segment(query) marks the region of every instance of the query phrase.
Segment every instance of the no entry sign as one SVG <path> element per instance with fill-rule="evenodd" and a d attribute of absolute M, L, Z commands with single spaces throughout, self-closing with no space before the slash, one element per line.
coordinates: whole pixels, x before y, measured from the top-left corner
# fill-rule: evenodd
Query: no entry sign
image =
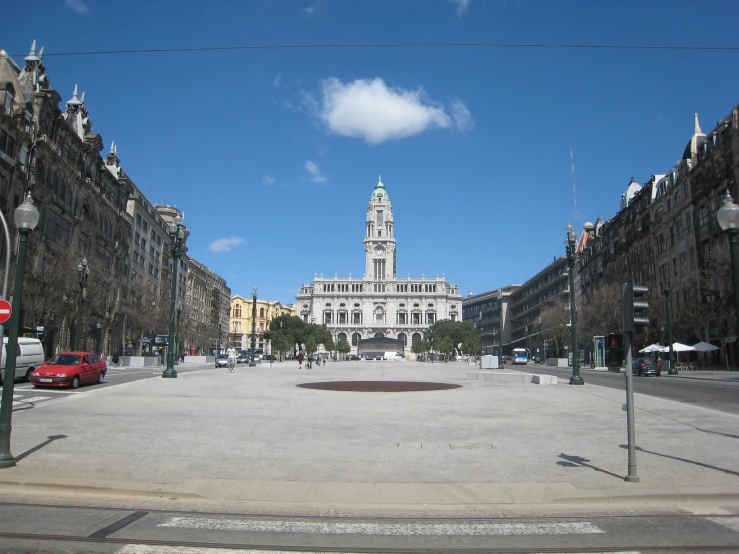
<path fill-rule="evenodd" d="M 10 319 L 12 312 L 12 308 L 10 303 L 6 300 L 0 300 L 0 323 L 5 323 Z"/>

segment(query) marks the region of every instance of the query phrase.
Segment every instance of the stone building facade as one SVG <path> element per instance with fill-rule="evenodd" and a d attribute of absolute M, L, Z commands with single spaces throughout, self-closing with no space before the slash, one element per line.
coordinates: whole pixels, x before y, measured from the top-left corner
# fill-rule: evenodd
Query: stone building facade
<path fill-rule="evenodd" d="M 93 273 L 99 280 L 109 275 L 116 286 L 93 289 L 83 317 L 82 346 L 103 352 L 121 346 L 125 298 L 130 267 L 129 252 L 131 221 L 126 209 L 129 185 L 109 172 L 101 153 L 103 146 L 102 136 L 94 132 L 84 93 L 78 94 L 77 86 L 62 112 L 59 107 L 62 98 L 52 87 L 43 60 L 43 49 L 37 52 L 35 40 L 21 68 L 4 51 L 0 51 L 0 90 L 3 94 L 0 139 L 0 203 L 11 226 L 13 210 L 30 191 L 40 213 L 39 224 L 29 238 L 29 251 L 26 273 L 30 285 L 24 294 L 21 332 L 28 333 L 43 329 L 42 337 L 47 353 L 70 347 L 75 323 L 72 294 L 64 294 L 69 283 L 50 284 L 51 265 L 56 263 L 55 272 L 71 271 L 82 258 L 87 259 Z M 50 285 L 63 289 L 54 291 L 61 299 L 48 298 Z"/>
<path fill-rule="evenodd" d="M 224 341 L 229 331 L 229 324 L 231 289 L 227 286 L 226 281 L 206 266 L 190 256 L 187 261 L 188 265 L 186 295 L 186 302 L 183 314 L 180 334 L 182 338 L 183 346 L 188 352 L 193 346 L 197 355 L 214 355 L 219 348 L 218 344 Z"/>
<path fill-rule="evenodd" d="M 667 280 L 671 285 L 670 303 L 674 314 L 687 307 L 722 301 L 731 295 L 731 284 L 704 278 L 713 249 L 728 240 L 716 222 L 716 215 L 727 189 L 736 200 L 739 190 L 739 109 L 735 108 L 708 133 L 703 132 L 696 113 L 693 131 L 679 161 L 665 173 L 652 175 L 642 186 L 633 178 L 622 197 L 619 213 L 598 227 L 586 224 L 583 231 L 584 241 L 579 263 L 579 278 L 583 303 L 604 284 L 625 282 L 630 272 L 636 283 L 647 285 L 652 291 L 654 313 L 662 310 L 655 305 L 665 301 L 659 294 Z M 717 317 L 709 317 L 690 329 L 684 329 L 673 339 L 696 337 L 719 346 L 727 345 L 731 363 L 737 364 L 736 339 L 736 318 L 727 317 L 716 310 Z M 649 331 L 648 340 L 656 340 L 665 323 L 663 313 Z"/>
<path fill-rule="evenodd" d="M 374 188 L 368 204 L 363 245 L 365 260 L 365 274 L 360 278 L 339 278 L 337 274 L 332 278 L 315 275 L 312 283 L 302 285 L 296 299 L 296 313 L 306 321 L 326 325 L 336 340 L 346 339 L 356 354 L 359 339 L 382 337 L 402 339 L 408 350 L 412 344 L 422 339 L 423 332 L 437 321 L 443 319 L 462 320 L 462 300 L 458 286 L 447 282 L 444 276 L 413 278 L 398 278 L 396 268 L 397 253 L 392 206 L 384 185 L 380 178 Z"/>

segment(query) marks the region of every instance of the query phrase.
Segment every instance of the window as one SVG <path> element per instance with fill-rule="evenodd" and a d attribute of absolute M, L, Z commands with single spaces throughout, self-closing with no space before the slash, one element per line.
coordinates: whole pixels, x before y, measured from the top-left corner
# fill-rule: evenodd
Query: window
<path fill-rule="evenodd" d="M 407 321 L 407 314 L 402 312 L 397 314 L 397 323 L 401 325 L 405 325 Z"/>
<path fill-rule="evenodd" d="M 412 324 L 415 325 L 420 325 L 421 321 L 421 314 L 419 313 L 413 313 L 412 316 Z"/>
<path fill-rule="evenodd" d="M 352 346 L 357 346 L 360 339 L 361 339 L 361 335 L 358 333 L 353 333 L 352 336 Z"/>
<path fill-rule="evenodd" d="M 674 195 L 674 203 L 676 207 L 680 204 L 681 196 L 680 190 L 678 189 Z"/>
<path fill-rule="evenodd" d="M 684 267 L 687 265 L 687 255 L 685 251 L 682 251 L 679 256 L 680 264 L 683 268 Z"/>
<path fill-rule="evenodd" d="M 435 321 L 435 313 L 427 313 L 426 316 L 426 324 L 431 325 L 433 325 Z"/>
<path fill-rule="evenodd" d="M 324 318 L 324 321 L 322 321 L 326 324 L 332 324 L 333 322 L 333 313 L 331 312 L 327 312 L 323 314 Z"/>
<path fill-rule="evenodd" d="M 382 231 L 380 230 L 377 231 L 378 235 L 376 236 L 381 237 L 382 237 Z"/>
<path fill-rule="evenodd" d="M 700 226 L 704 226 L 708 223 L 709 215 L 709 211 L 705 205 L 699 208 L 699 218 L 700 218 L 699 222 Z"/>
<path fill-rule="evenodd" d="M 362 322 L 362 313 L 358 313 L 354 312 L 356 313 L 352 313 L 352 324 L 361 324 Z"/>
<path fill-rule="evenodd" d="M 682 218 L 680 218 L 676 223 L 676 227 L 677 237 L 678 241 L 682 241 L 684 238 L 685 234 L 685 230 Z"/>
<path fill-rule="evenodd" d="M 695 246 L 690 246 L 690 263 L 691 267 L 695 267 L 696 263 L 695 250 Z"/>
<path fill-rule="evenodd" d="M 342 312 L 338 314 L 338 323 L 341 324 L 346 324 L 347 322 L 347 314 L 343 312 Z"/>
<path fill-rule="evenodd" d="M 691 228 L 693 223 L 692 218 L 692 211 L 688 211 L 686 214 L 686 225 L 689 230 Z"/>
<path fill-rule="evenodd" d="M 658 238 L 659 248 L 659 252 L 664 252 L 666 249 L 666 243 L 664 233 L 661 233 Z"/>
<path fill-rule="evenodd" d="M 265 316 L 265 312 L 264 308 L 260 308 L 259 318 L 264 318 Z"/>
<path fill-rule="evenodd" d="M 684 184 L 684 194 L 686 199 L 688 198 L 690 190 L 688 181 L 687 180 Z"/>
<path fill-rule="evenodd" d="M 385 316 L 384 312 L 380 311 L 377 311 L 375 315 L 375 323 L 377 324 L 381 324 L 381 325 L 385 323 Z"/>
<path fill-rule="evenodd" d="M 382 210 L 378 210 L 377 213 L 377 227 L 382 227 L 383 225 L 383 212 Z"/>

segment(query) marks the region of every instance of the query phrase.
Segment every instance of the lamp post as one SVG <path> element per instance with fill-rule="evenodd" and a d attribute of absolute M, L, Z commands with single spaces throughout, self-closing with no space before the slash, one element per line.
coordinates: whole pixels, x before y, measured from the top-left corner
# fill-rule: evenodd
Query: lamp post
<path fill-rule="evenodd" d="M 717 214 L 718 223 L 722 230 L 728 232 L 730 241 L 730 250 L 732 266 L 732 272 L 734 288 L 734 296 L 737 320 L 739 322 L 739 206 L 735 203 L 727 190 L 723 203 Z"/>
<path fill-rule="evenodd" d="M 86 258 L 83 258 L 81 262 L 78 265 L 78 281 L 80 292 L 78 300 L 78 309 L 76 327 L 76 334 L 74 347 L 76 351 L 80 351 L 81 346 L 82 324 L 83 301 L 86 297 L 86 293 L 87 283 L 90 271 Z"/>
<path fill-rule="evenodd" d="M 577 311 L 575 299 L 574 273 L 574 269 L 576 258 L 575 250 L 576 242 L 576 235 L 574 230 L 569 222 L 566 227 L 566 235 L 565 244 L 567 256 L 569 279 L 572 339 L 573 373 L 569 381 L 569 385 L 584 385 L 584 381 L 580 375 L 577 324 Z"/>
<path fill-rule="evenodd" d="M 183 252 L 185 239 L 185 234 L 182 223 L 183 219 L 179 212 L 174 218 L 172 223 L 169 225 L 170 249 L 173 264 L 172 275 L 172 283 L 170 303 L 170 312 L 169 331 L 167 349 L 167 357 L 166 368 L 161 376 L 164 378 L 176 378 L 178 375 L 174 368 L 175 330 L 176 319 L 175 314 L 177 299 L 177 280 L 179 259 Z"/>
<path fill-rule="evenodd" d="M 257 299 L 257 287 L 253 287 L 252 323 L 251 353 L 251 359 L 248 367 L 256 367 L 255 358 L 256 334 L 256 319 L 257 309 L 256 305 Z"/>
<path fill-rule="evenodd" d="M 502 349 L 503 343 L 502 344 L 504 323 L 503 310 L 503 302 L 502 289 L 498 289 L 499 317 L 499 335 L 498 362 L 498 366 L 502 368 L 503 366 L 503 353 Z"/>
<path fill-rule="evenodd" d="M 10 451 L 11 422 L 18 339 L 24 271 L 28 239 L 30 233 L 38 223 L 40 215 L 29 192 L 22 204 L 17 207 L 14 213 L 14 219 L 19 235 L 19 241 L 15 272 L 14 286 L 8 342 L 6 347 L 7 357 L 5 365 L 5 375 L 10 377 L 4 379 L 0 409 L 0 468 L 15 467 L 15 460 Z"/>
<path fill-rule="evenodd" d="M 668 374 L 677 374 L 677 370 L 675 366 L 673 346 L 672 325 L 671 300 L 671 283 L 666 270 L 663 275 L 661 286 L 661 292 L 665 299 L 665 305 L 667 321 L 668 340 L 669 344 L 668 349 L 668 363 L 669 365 Z"/>

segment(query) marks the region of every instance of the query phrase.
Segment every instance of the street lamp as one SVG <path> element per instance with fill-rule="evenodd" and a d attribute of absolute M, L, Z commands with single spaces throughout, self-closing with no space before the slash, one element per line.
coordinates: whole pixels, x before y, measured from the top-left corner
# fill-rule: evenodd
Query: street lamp
<path fill-rule="evenodd" d="M 726 194 L 723 200 L 723 204 L 717 213 L 717 217 L 718 223 L 721 229 L 729 233 L 730 243 L 730 250 L 732 265 L 732 273 L 734 285 L 734 295 L 737 319 L 739 322 L 739 206 L 735 203 L 727 190 Z"/>
<path fill-rule="evenodd" d="M 251 359 L 248 367 L 256 367 L 255 359 L 256 333 L 256 318 L 257 310 L 256 306 L 257 298 L 257 287 L 253 287 L 253 296 L 252 319 L 252 327 L 251 350 Z"/>
<path fill-rule="evenodd" d="M 76 328 L 75 350 L 80 351 L 81 346 L 82 324 L 82 319 L 83 301 L 86 297 L 86 293 L 87 283 L 90 271 L 86 258 L 83 258 L 81 262 L 78 265 L 78 282 L 80 290 L 78 301 L 78 310 Z"/>
<path fill-rule="evenodd" d="M 668 340 L 669 344 L 668 349 L 668 362 L 669 366 L 668 370 L 668 374 L 677 374 L 677 370 L 675 366 L 673 347 L 672 324 L 671 302 L 670 297 L 671 293 L 670 282 L 667 271 L 664 271 L 661 286 L 661 292 L 665 299 L 665 305 L 667 321 Z"/>
<path fill-rule="evenodd" d="M 22 204 L 17 207 L 14 213 L 14 219 L 19 235 L 18 251 L 15 271 L 14 290 L 11 309 L 11 316 L 8 341 L 6 349 L 7 356 L 4 375 L 9 377 L 4 379 L 0 409 L 0 468 L 15 467 L 15 460 L 10 451 L 10 441 L 14 383 L 18 342 L 19 320 L 20 315 L 25 261 L 29 234 L 35 228 L 38 223 L 40 215 L 29 192 Z"/>
<path fill-rule="evenodd" d="M 502 289 L 498 289 L 499 315 L 499 323 L 500 331 L 499 335 L 498 362 L 498 367 L 503 367 L 503 353 L 502 349 L 503 343 L 502 344 L 504 323 L 503 310 L 503 302 Z"/>
<path fill-rule="evenodd" d="M 185 234 L 182 223 L 183 219 L 179 212 L 169 226 L 170 249 L 173 265 L 172 276 L 172 283 L 170 305 L 170 312 L 169 331 L 167 349 L 167 359 L 166 368 L 162 375 L 163 378 L 176 378 L 178 375 L 174 368 L 174 358 L 175 324 L 176 322 L 175 313 L 177 298 L 177 279 L 179 259 L 183 252 L 185 239 Z"/>
<path fill-rule="evenodd" d="M 566 227 L 566 235 L 565 244 L 567 257 L 569 277 L 570 300 L 571 316 L 572 344 L 573 366 L 573 373 L 569 381 L 569 385 L 584 385 L 584 382 L 579 372 L 579 356 L 577 326 L 577 311 L 575 299 L 574 272 L 574 267 L 576 259 L 575 249 L 576 243 L 576 235 L 572 226 L 569 222 Z"/>

